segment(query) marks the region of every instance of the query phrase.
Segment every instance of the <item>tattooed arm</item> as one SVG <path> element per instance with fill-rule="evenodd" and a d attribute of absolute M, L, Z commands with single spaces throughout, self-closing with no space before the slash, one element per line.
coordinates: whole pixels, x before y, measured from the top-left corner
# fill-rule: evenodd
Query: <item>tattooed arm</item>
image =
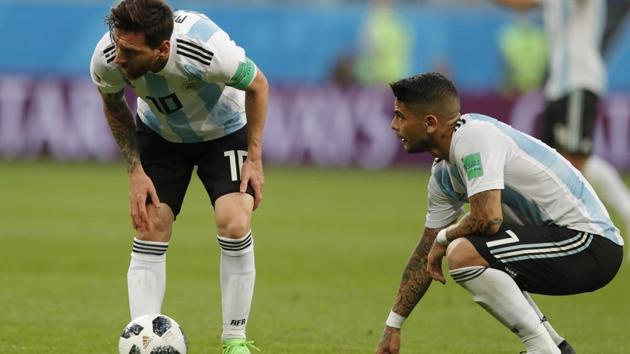
<path fill-rule="evenodd" d="M 469 198 L 471 211 L 463 216 L 457 224 L 449 226 L 445 231 L 445 235 L 448 241 L 474 234 L 480 233 L 490 235 L 495 233 L 499 230 L 503 220 L 501 205 L 501 190 L 488 190 L 474 195 Z M 445 278 L 442 271 L 441 264 L 442 259 L 446 253 L 447 247 L 439 242 L 434 242 L 427 258 L 427 267 L 428 275 L 433 279 L 445 283 Z"/>
<path fill-rule="evenodd" d="M 437 234 L 440 229 L 426 228 L 416 247 L 412 253 L 404 270 L 400 285 L 392 311 L 401 316 L 408 317 L 416 305 L 428 290 L 431 280 L 427 272 L 427 256 Z M 400 328 L 395 328 L 386 326 L 376 352 L 380 354 L 398 353 L 400 346 Z"/>
<path fill-rule="evenodd" d="M 129 178 L 130 188 L 129 198 L 130 200 L 130 210 L 133 227 L 139 231 L 146 231 L 150 226 L 146 205 L 148 200 L 157 207 L 160 207 L 160 202 L 156 191 L 151 179 L 147 176 L 142 167 L 135 132 L 135 123 L 131 112 L 124 97 L 124 90 L 112 94 L 101 92 L 105 115 L 113 136 L 119 146 L 121 153 L 126 165 Z"/>
<path fill-rule="evenodd" d="M 110 94 L 108 93 L 100 92 L 102 97 L 105 116 L 114 138 L 120 149 L 123 158 L 126 163 L 128 173 L 133 172 L 136 168 L 141 167 L 135 134 L 135 126 L 133 116 L 124 97 L 124 89 L 119 92 Z"/>
<path fill-rule="evenodd" d="M 425 228 L 424 232 L 417 245 L 410 257 L 404 271 L 393 309 L 393 311 L 402 316 L 408 317 L 416 305 L 426 292 L 431 282 L 431 280 L 426 271 L 426 266 L 427 256 L 437 234 L 440 229 Z"/>
<path fill-rule="evenodd" d="M 503 219 L 501 204 L 501 190 L 488 190 L 474 195 L 469 198 L 470 202 L 470 212 L 464 215 L 457 224 L 449 227 L 446 232 L 447 239 L 451 241 L 457 238 L 479 233 L 490 235 L 494 234 L 500 229 Z"/>

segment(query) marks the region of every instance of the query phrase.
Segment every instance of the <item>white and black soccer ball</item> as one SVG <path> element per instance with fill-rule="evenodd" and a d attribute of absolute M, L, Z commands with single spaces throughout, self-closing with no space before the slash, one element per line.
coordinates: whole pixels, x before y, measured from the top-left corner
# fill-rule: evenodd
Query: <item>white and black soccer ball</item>
<path fill-rule="evenodd" d="M 187 339 L 183 331 L 176 321 L 167 316 L 159 314 L 143 315 L 131 321 L 124 329 L 119 340 L 119 354 L 187 354 L 188 348 Z"/>

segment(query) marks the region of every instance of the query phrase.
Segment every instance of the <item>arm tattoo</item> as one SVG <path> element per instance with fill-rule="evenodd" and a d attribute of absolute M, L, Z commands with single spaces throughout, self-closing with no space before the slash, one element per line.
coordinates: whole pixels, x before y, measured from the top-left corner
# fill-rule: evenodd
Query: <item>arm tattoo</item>
<path fill-rule="evenodd" d="M 113 94 L 101 93 L 103 99 L 105 115 L 113 136 L 117 143 L 127 166 L 127 171 L 130 172 L 140 165 L 140 158 L 135 133 L 135 125 L 132 114 L 124 98 L 124 90 Z"/>
<path fill-rule="evenodd" d="M 453 240 L 457 238 L 479 233 L 484 234 L 489 234 L 493 232 L 503 223 L 500 200 L 500 192 L 492 190 L 479 193 L 471 197 L 471 212 L 464 215 L 457 225 L 458 226 L 449 230 L 448 235 L 448 240 Z"/>
<path fill-rule="evenodd" d="M 439 229 L 432 229 L 426 228 L 410 258 L 404 271 L 395 303 L 393 307 L 393 311 L 403 316 L 407 317 L 426 292 L 431 283 L 431 279 L 426 271 L 427 257 Z"/>
<path fill-rule="evenodd" d="M 490 220 L 486 220 L 485 218 L 479 218 L 474 216 L 470 213 L 467 213 L 460 221 L 457 228 L 451 232 L 453 233 L 449 235 L 449 239 L 453 239 L 458 237 L 465 236 L 477 233 L 481 233 L 486 234 L 493 226 L 501 224 L 503 220 L 500 218 L 494 218 Z"/>

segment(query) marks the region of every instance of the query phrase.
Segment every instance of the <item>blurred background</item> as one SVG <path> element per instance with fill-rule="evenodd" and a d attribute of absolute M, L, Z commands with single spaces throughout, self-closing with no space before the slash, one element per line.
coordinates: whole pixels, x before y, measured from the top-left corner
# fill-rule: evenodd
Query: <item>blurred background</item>
<path fill-rule="evenodd" d="M 460 91 L 464 111 L 490 115 L 538 137 L 544 103 L 542 89 L 547 73 L 548 51 L 540 10 L 523 13 L 505 9 L 488 0 L 170 0 L 172 7 L 202 11 L 224 29 L 266 74 L 272 87 L 263 150 L 266 166 L 265 198 L 255 215 L 257 283 L 248 335 L 267 353 L 355 354 L 374 352 L 408 256 L 422 229 L 426 207 L 429 156 L 407 155 L 389 127 L 394 99 L 386 83 L 420 72 L 439 71 L 452 79 Z M 114 1 L 92 0 L 0 0 L 0 299 L 0 354 L 45 353 L 114 353 L 120 331 L 128 321 L 126 275 L 133 232 L 129 220 L 127 175 L 102 112 L 101 99 L 89 76 L 90 59 L 97 41 L 107 29 L 103 21 Z M 218 352 L 221 323 L 217 247 L 210 203 L 198 179 L 193 178 L 169 246 L 168 284 L 163 311 L 184 326 L 194 352 Z M 497 322 L 471 303 L 469 294 L 449 280 L 446 288 L 435 284 L 406 324 L 405 353 L 503 353 L 520 351 L 521 343 Z M 627 353 L 630 343 L 627 331 L 629 309 L 630 263 L 626 263 L 613 283 L 599 292 L 568 297 L 540 297 L 539 306 L 580 353 Z M 630 37 L 629 0 L 608 0 L 608 14 L 603 45 L 608 81 L 595 130 L 594 152 L 625 172 L 630 169 Z M 612 213 L 619 228 L 629 222 Z"/>
<path fill-rule="evenodd" d="M 453 79 L 463 96 L 463 112 L 481 112 L 510 123 L 522 130 L 538 136 L 538 116 L 544 104 L 540 91 L 546 75 L 547 51 L 540 11 L 521 13 L 500 7 L 491 1 L 371 0 L 287 0 L 175 1 L 170 2 L 174 8 L 193 9 L 205 13 L 229 34 L 266 73 L 272 85 L 264 154 L 269 164 L 380 168 L 410 162 L 387 127 L 392 109 L 392 97 L 386 84 L 404 76 L 427 71 L 439 71 Z M 44 156 L 56 160 L 90 160 L 105 161 L 119 158 L 102 115 L 100 99 L 89 78 L 89 63 L 96 42 L 105 31 L 104 17 L 114 2 L 90 0 L 0 0 L 0 40 L 3 48 L 0 57 L 0 158 L 9 160 Z M 603 47 L 608 74 L 608 93 L 603 100 L 595 135 L 595 152 L 623 170 L 630 167 L 630 86 L 630 26 L 627 17 L 628 0 L 608 0 L 609 15 Z"/>

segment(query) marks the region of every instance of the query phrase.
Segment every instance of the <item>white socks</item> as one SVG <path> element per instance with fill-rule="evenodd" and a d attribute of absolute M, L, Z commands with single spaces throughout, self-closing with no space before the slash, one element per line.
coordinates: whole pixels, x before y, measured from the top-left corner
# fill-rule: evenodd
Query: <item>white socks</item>
<path fill-rule="evenodd" d="M 220 278 L 221 282 L 223 321 L 223 340 L 233 338 L 245 338 L 245 330 L 253 296 L 255 277 L 254 249 L 252 235 L 250 231 L 246 236 L 239 239 L 234 239 L 217 236 L 219 242 L 222 249 Z M 130 311 L 132 319 L 147 314 L 160 313 L 166 286 L 166 252 L 169 242 L 142 241 L 134 238 L 131 260 L 127 276 Z"/>
<path fill-rule="evenodd" d="M 522 293 L 532 308 L 536 313 L 545 327 L 547 331 L 550 335 L 555 344 L 558 345 L 562 343 L 565 339 L 558 334 L 544 315 L 533 300 L 529 293 L 523 291 Z"/>
<path fill-rule="evenodd" d="M 528 353 L 545 354 L 559 354 L 560 350 L 556 345 L 538 316 L 512 278 L 506 273 L 495 269 L 478 266 L 473 266 L 454 269 L 449 272 L 454 280 L 467 290 L 472 293 L 474 302 L 476 302 L 513 332 L 518 335 L 527 349 Z"/>
<path fill-rule="evenodd" d="M 149 314 L 156 314 L 160 313 L 166 285 L 166 257 L 165 253 L 168 247 L 168 242 L 143 241 L 134 238 L 130 264 L 127 275 L 129 303 L 131 318 L 134 319 L 142 315 Z"/>
<path fill-rule="evenodd" d="M 245 330 L 250 310 L 253 294 L 255 279 L 255 267 L 253 239 L 251 230 L 247 235 L 239 239 L 233 239 L 217 235 L 218 241 L 222 249 L 220 273 L 222 298 L 223 328 L 222 340 L 234 338 L 246 338 Z"/>

